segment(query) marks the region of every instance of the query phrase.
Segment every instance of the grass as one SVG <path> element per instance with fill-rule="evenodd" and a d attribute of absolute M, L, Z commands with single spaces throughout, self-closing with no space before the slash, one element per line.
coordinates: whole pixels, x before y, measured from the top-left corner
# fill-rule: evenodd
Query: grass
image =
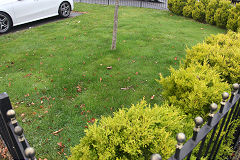
<path fill-rule="evenodd" d="M 0 36 L 0 92 L 7 92 L 18 114 L 17 118 L 25 130 L 25 134 L 31 145 L 37 149 L 37 158 L 60 159 L 70 154 L 69 148 L 77 144 L 83 135 L 88 122 L 93 118 L 99 119 L 102 115 L 110 115 L 119 108 L 129 106 L 136 103 L 144 97 L 151 104 L 155 103 L 160 104 L 162 100 L 160 95 L 161 87 L 155 80 L 159 78 L 158 74 L 168 75 L 170 66 L 177 68 L 180 60 L 184 58 L 186 46 L 191 47 L 211 34 L 224 33 L 225 30 L 212 26 L 174 15 L 167 11 L 128 7 L 119 7 L 119 23 L 117 47 L 115 51 L 110 51 L 112 33 L 114 6 L 108 6 L 79 3 L 75 5 L 75 11 L 88 12 L 80 16 L 51 23 L 27 30 Z M 50 133 L 63 129 L 56 135 Z M 111 71 L 105 68 L 112 65 Z M 152 94 L 156 97 L 151 100 Z M 128 88 L 122 91 L 121 88 Z"/>

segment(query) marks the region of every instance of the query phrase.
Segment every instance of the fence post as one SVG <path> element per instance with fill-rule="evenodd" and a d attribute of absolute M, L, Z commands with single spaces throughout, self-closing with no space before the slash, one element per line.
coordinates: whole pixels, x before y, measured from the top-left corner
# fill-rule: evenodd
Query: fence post
<path fill-rule="evenodd" d="M 192 140 L 195 141 L 196 141 L 197 136 L 199 131 L 200 131 L 201 127 L 201 126 L 203 123 L 203 118 L 201 117 L 196 117 L 194 121 L 195 123 L 195 127 L 193 129 L 193 135 Z M 188 155 L 187 160 L 191 160 L 190 159 L 192 153 L 191 151 Z"/>
<path fill-rule="evenodd" d="M 150 160 L 162 160 L 162 157 L 158 154 L 152 154 L 152 157 L 151 155 Z"/>
<path fill-rule="evenodd" d="M 1 136 L 7 147 L 13 159 L 28 159 L 35 160 L 34 155 L 35 157 L 35 151 L 34 149 L 30 147 L 23 134 L 23 129 L 19 126 L 17 121 L 15 117 L 15 112 L 12 108 L 9 97 L 8 97 L 7 93 L 3 93 L 1 94 L 0 95 L 0 132 Z"/>
<path fill-rule="evenodd" d="M 180 152 L 183 146 L 184 141 L 185 143 L 186 137 L 184 133 L 178 133 L 176 137 L 177 141 L 178 142 L 176 146 L 176 150 L 175 155 L 174 154 L 175 159 L 179 160 L 180 156 Z"/>
<path fill-rule="evenodd" d="M 210 106 L 210 112 L 208 116 L 208 121 L 207 125 L 210 126 L 211 126 L 211 123 L 214 116 L 214 111 L 216 111 L 218 107 L 216 103 L 212 103 Z"/>
<path fill-rule="evenodd" d="M 142 8 L 142 6 L 143 0 L 141 0 L 140 3 L 140 8 Z"/>

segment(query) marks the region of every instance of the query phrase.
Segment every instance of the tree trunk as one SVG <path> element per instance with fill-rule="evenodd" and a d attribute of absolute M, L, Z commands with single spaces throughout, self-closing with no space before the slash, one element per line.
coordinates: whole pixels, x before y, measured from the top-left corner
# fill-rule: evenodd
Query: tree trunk
<path fill-rule="evenodd" d="M 114 19 L 113 34 L 112 41 L 112 45 L 111 49 L 114 50 L 116 49 L 117 35 L 118 20 L 118 12 L 119 4 L 119 0 L 116 0 L 115 6 Z"/>

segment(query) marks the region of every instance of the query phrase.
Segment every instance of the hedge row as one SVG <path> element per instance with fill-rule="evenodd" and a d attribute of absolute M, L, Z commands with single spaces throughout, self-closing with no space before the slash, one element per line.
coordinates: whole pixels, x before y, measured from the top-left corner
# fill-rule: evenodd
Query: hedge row
<path fill-rule="evenodd" d="M 160 106 L 156 105 L 153 107 L 147 104 L 145 100 L 143 100 L 136 105 L 132 105 L 130 109 L 121 109 L 117 112 L 115 112 L 113 117 L 102 117 L 100 121 L 89 126 L 89 129 L 85 130 L 86 135 L 81 139 L 80 144 L 71 149 L 72 155 L 68 160 L 84 160 L 89 159 L 93 160 L 126 159 L 134 159 L 143 160 L 148 159 L 154 153 L 160 153 L 164 159 L 168 158 L 174 153 L 176 141 L 175 137 L 177 133 L 182 132 L 188 133 L 194 124 L 189 123 L 189 121 L 182 111 L 174 107 L 167 104 Z"/>
<path fill-rule="evenodd" d="M 209 111 L 209 106 L 212 102 L 219 104 L 221 97 L 221 93 L 226 92 L 230 93 L 230 84 L 236 83 L 240 83 L 240 37 L 240 33 L 230 31 L 226 34 L 213 35 L 207 38 L 206 38 L 204 42 L 195 46 L 190 49 L 187 49 L 187 53 L 186 58 L 180 68 L 181 69 L 176 70 L 172 68 L 170 69 L 171 75 L 167 77 L 160 76 L 160 80 L 157 81 L 163 86 L 163 90 L 162 95 L 167 100 L 169 104 L 173 105 L 176 107 L 180 107 L 188 116 L 193 118 L 199 115 L 206 118 L 206 115 Z M 235 129 L 232 129 L 229 135 L 230 139 L 220 148 L 219 153 L 221 154 L 215 159 L 224 159 L 232 153 L 231 140 L 234 136 L 233 135 Z M 239 122 L 235 124 L 235 128 L 240 122 Z"/>
<path fill-rule="evenodd" d="M 169 0 L 168 3 L 168 9 L 174 13 L 178 15 L 182 15 L 186 17 L 192 18 L 197 21 L 204 22 L 215 25 L 215 24 L 220 27 L 229 29 L 230 30 L 235 31 L 240 30 L 240 3 L 235 4 L 237 5 L 231 4 L 231 0 L 202 0 L 196 1 L 198 0 Z"/>
<path fill-rule="evenodd" d="M 240 49 L 237 47 L 240 46 L 240 33 L 229 32 L 225 35 L 221 34 L 207 38 L 203 43 L 197 45 L 191 49 L 187 49 L 187 54 L 186 59 L 178 70 L 171 68 L 171 75 L 167 77 L 160 76 L 160 80 L 157 80 L 163 87 L 162 95 L 166 100 L 164 104 L 160 106 L 156 105 L 152 107 L 144 100 L 137 104 L 132 106 L 128 109 L 124 108 L 114 113 L 113 117 L 103 117 L 85 130 L 86 135 L 80 140 L 80 144 L 71 149 L 72 155 L 69 159 L 71 160 L 100 159 L 149 159 L 150 155 L 154 153 L 160 153 L 164 160 L 168 158 L 174 153 L 176 141 L 175 138 L 176 133 L 183 132 L 190 138 L 192 134 L 193 120 L 198 115 L 205 117 L 209 110 L 209 105 L 214 102 L 219 103 L 223 91 L 231 91 L 228 83 L 239 83 L 240 77 L 239 69 L 240 67 Z M 221 155 L 216 159 L 224 159 L 224 155 L 231 153 L 231 140 L 221 147 L 219 151 Z M 233 129 L 228 135 L 233 138 Z M 193 151 L 193 156 L 196 154 Z"/>

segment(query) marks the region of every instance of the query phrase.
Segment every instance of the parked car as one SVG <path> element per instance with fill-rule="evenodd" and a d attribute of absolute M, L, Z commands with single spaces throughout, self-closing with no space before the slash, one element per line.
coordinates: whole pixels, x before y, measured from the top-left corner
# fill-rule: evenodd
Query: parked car
<path fill-rule="evenodd" d="M 10 30 L 12 26 L 15 26 L 34 21 L 50 17 L 59 15 L 61 17 L 65 18 L 69 16 L 71 11 L 74 7 L 73 0 L 0 0 L 0 34 L 6 32 Z"/>

